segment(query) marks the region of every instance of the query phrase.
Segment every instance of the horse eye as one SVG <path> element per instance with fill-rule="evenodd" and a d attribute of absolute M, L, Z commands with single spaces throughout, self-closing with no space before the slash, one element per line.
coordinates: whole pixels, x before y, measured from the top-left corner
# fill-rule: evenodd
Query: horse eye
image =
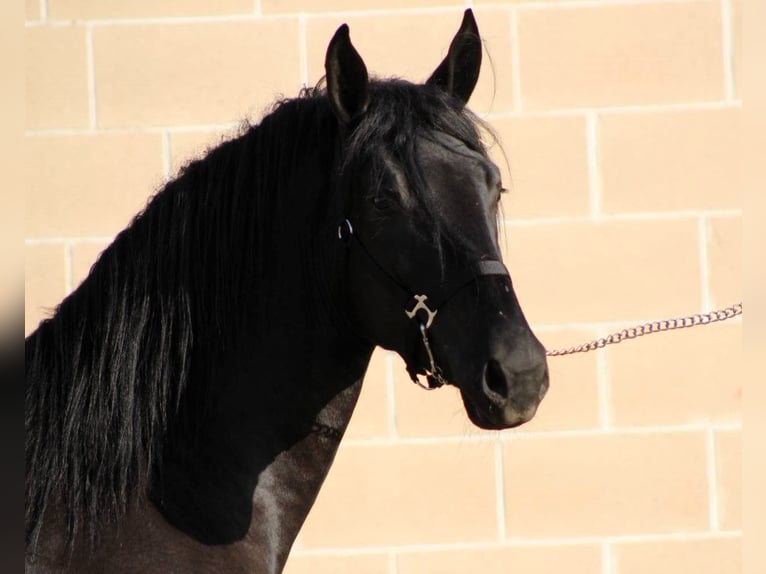
<path fill-rule="evenodd" d="M 502 196 L 510 191 L 506 188 L 501 185 L 503 184 L 498 184 L 498 188 L 497 186 L 498 192 L 496 198 L 496 200 L 498 204 L 501 202 Z"/>
<path fill-rule="evenodd" d="M 385 193 L 375 194 L 371 199 L 372 203 L 375 208 L 379 210 L 389 210 L 393 208 L 396 202 L 391 198 L 389 194 Z"/>

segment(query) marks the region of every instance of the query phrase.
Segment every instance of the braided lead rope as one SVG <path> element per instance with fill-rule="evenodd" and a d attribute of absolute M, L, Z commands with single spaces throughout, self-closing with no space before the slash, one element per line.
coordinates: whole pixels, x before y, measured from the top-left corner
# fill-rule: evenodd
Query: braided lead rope
<path fill-rule="evenodd" d="M 601 338 L 576 346 L 563 349 L 550 350 L 546 351 L 546 356 L 561 356 L 587 352 L 605 347 L 610 344 L 616 344 L 628 339 L 632 339 L 646 335 L 661 332 L 704 325 L 727 320 L 742 314 L 742 302 L 731 306 L 706 313 L 690 315 L 684 317 L 660 320 L 628 328 Z"/>

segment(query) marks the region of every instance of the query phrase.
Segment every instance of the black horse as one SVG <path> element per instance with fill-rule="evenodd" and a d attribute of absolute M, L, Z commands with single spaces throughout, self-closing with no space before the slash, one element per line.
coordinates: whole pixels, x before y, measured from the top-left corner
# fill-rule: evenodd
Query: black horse
<path fill-rule="evenodd" d="M 26 341 L 26 566 L 31 572 L 279 572 L 329 469 L 360 392 L 362 379 L 375 344 L 400 353 L 413 379 L 433 388 L 449 382 L 460 388 L 468 417 L 481 428 L 504 429 L 530 421 L 549 384 L 544 350 L 526 323 L 498 250 L 497 212 L 502 186 L 497 168 L 486 156 L 477 119 L 465 107 L 479 75 L 482 42 L 469 9 L 444 61 L 423 86 L 400 80 L 371 80 L 344 24 L 331 39 L 326 56 L 326 89 L 316 88 L 281 103 L 257 125 L 193 163 L 163 189 L 103 253 L 87 278 Z"/>

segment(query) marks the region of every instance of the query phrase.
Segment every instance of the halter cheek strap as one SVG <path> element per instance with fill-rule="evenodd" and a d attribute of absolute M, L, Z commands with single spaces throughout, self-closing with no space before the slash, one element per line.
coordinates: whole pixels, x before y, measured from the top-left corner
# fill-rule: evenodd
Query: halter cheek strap
<path fill-rule="evenodd" d="M 357 245 L 371 264 L 370 269 L 379 276 L 382 282 L 390 284 L 402 293 L 403 311 L 409 319 L 415 321 L 429 362 L 429 367 L 425 370 L 427 386 L 419 381 L 417 369 L 408 363 L 407 370 L 414 383 L 428 390 L 433 390 L 448 383 L 435 360 L 428 336 L 428 330 L 432 325 L 440 309 L 447 301 L 464 288 L 484 276 L 501 276 L 509 278 L 509 274 L 504 264 L 497 260 L 482 260 L 474 263 L 462 274 L 446 283 L 437 292 L 417 294 L 396 280 L 373 256 L 363 243 L 354 233 L 351 222 L 347 219 L 338 226 L 338 238 L 349 246 Z"/>

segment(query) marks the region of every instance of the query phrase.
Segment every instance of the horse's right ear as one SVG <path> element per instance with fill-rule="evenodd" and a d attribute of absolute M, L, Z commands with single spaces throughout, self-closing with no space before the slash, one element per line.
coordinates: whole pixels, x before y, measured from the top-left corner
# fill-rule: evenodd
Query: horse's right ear
<path fill-rule="evenodd" d="M 368 76 L 366 67 L 362 59 L 352 44 L 349 37 L 349 28 L 347 24 L 343 24 L 337 30 L 329 44 L 325 61 L 325 65 L 328 96 L 334 111 L 339 120 L 343 123 L 348 123 L 361 115 L 366 111 L 368 104 Z"/>

